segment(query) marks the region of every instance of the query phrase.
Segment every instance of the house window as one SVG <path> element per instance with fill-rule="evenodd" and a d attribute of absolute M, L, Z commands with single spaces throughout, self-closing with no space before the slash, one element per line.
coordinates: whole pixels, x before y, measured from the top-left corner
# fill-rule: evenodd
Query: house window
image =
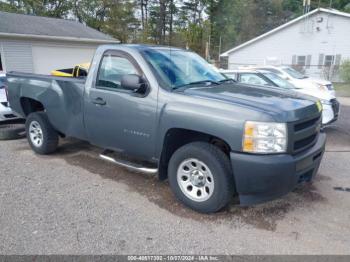
<path fill-rule="evenodd" d="M 306 56 L 297 56 L 297 65 L 300 66 L 305 66 L 306 64 Z"/>
<path fill-rule="evenodd" d="M 325 58 L 324 62 L 324 66 L 328 66 L 328 67 L 333 65 L 335 60 L 335 56 L 333 55 L 326 55 Z"/>

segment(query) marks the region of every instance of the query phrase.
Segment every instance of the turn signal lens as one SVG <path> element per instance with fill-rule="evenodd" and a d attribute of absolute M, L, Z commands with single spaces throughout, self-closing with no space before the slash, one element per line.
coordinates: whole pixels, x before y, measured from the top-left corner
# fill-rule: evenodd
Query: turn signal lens
<path fill-rule="evenodd" d="M 249 152 L 253 152 L 254 150 L 254 140 L 252 138 L 248 138 L 248 137 L 244 139 L 244 146 L 243 144 L 244 151 Z"/>

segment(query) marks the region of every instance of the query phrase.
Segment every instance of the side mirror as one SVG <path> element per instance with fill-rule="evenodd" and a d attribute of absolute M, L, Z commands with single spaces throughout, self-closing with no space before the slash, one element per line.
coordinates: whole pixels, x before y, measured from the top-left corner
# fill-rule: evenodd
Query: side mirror
<path fill-rule="evenodd" d="M 123 89 L 130 90 L 136 92 L 141 92 L 139 93 L 145 92 L 147 87 L 147 83 L 145 81 L 141 76 L 134 74 L 130 74 L 122 76 L 121 81 L 121 86 Z"/>

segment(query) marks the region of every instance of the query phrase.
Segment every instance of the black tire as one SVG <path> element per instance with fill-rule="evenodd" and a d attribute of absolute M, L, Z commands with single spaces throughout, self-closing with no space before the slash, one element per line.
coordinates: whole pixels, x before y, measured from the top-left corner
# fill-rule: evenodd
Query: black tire
<path fill-rule="evenodd" d="M 169 162 L 168 169 L 168 178 L 172 190 L 178 200 L 187 206 L 201 213 L 213 213 L 219 211 L 226 206 L 230 202 L 234 195 L 235 189 L 233 175 L 229 158 L 218 148 L 208 143 L 202 142 L 193 142 L 178 149 L 172 156 Z M 188 159 L 196 159 L 205 164 L 209 169 L 214 180 L 214 188 L 210 197 L 206 200 L 201 202 L 195 201 L 184 194 L 180 187 L 177 178 L 177 172 L 181 164 Z M 195 190 L 197 190 L 195 186 Z"/>
<path fill-rule="evenodd" d="M 25 136 L 25 126 L 22 124 L 0 124 L 0 140 L 10 140 L 24 138 Z"/>
<path fill-rule="evenodd" d="M 39 154 L 44 155 L 52 153 L 56 151 L 58 144 L 59 137 L 57 132 L 52 126 L 44 112 L 36 112 L 29 115 L 26 120 L 26 131 L 27 139 L 33 151 Z M 31 125 L 38 123 L 41 130 L 41 135 L 42 141 L 39 145 L 34 141 L 30 134 L 30 129 Z"/>

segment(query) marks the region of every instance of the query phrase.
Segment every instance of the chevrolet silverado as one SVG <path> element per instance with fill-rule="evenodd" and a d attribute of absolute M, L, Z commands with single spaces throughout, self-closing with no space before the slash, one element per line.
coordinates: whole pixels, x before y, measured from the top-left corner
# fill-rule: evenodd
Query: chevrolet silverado
<path fill-rule="evenodd" d="M 157 173 L 160 179 L 168 179 L 171 188 L 178 200 L 194 210 L 205 213 L 216 212 L 228 205 L 233 196 L 238 196 L 241 205 L 251 205 L 278 198 L 293 190 L 297 184 L 312 180 L 317 172 L 323 155 L 326 136 L 320 131 L 322 112 L 320 102 L 292 91 L 243 85 L 226 78 L 195 53 L 177 48 L 141 45 L 104 45 L 97 49 L 86 79 L 78 79 L 13 72 L 8 74 L 8 90 L 10 103 L 14 111 L 26 118 L 27 139 L 32 149 L 39 154 L 49 154 L 55 151 L 60 137 L 72 137 L 87 141 L 103 149 L 100 156 L 104 159 L 140 172 Z M 116 152 L 127 157 L 118 159 Z"/>

